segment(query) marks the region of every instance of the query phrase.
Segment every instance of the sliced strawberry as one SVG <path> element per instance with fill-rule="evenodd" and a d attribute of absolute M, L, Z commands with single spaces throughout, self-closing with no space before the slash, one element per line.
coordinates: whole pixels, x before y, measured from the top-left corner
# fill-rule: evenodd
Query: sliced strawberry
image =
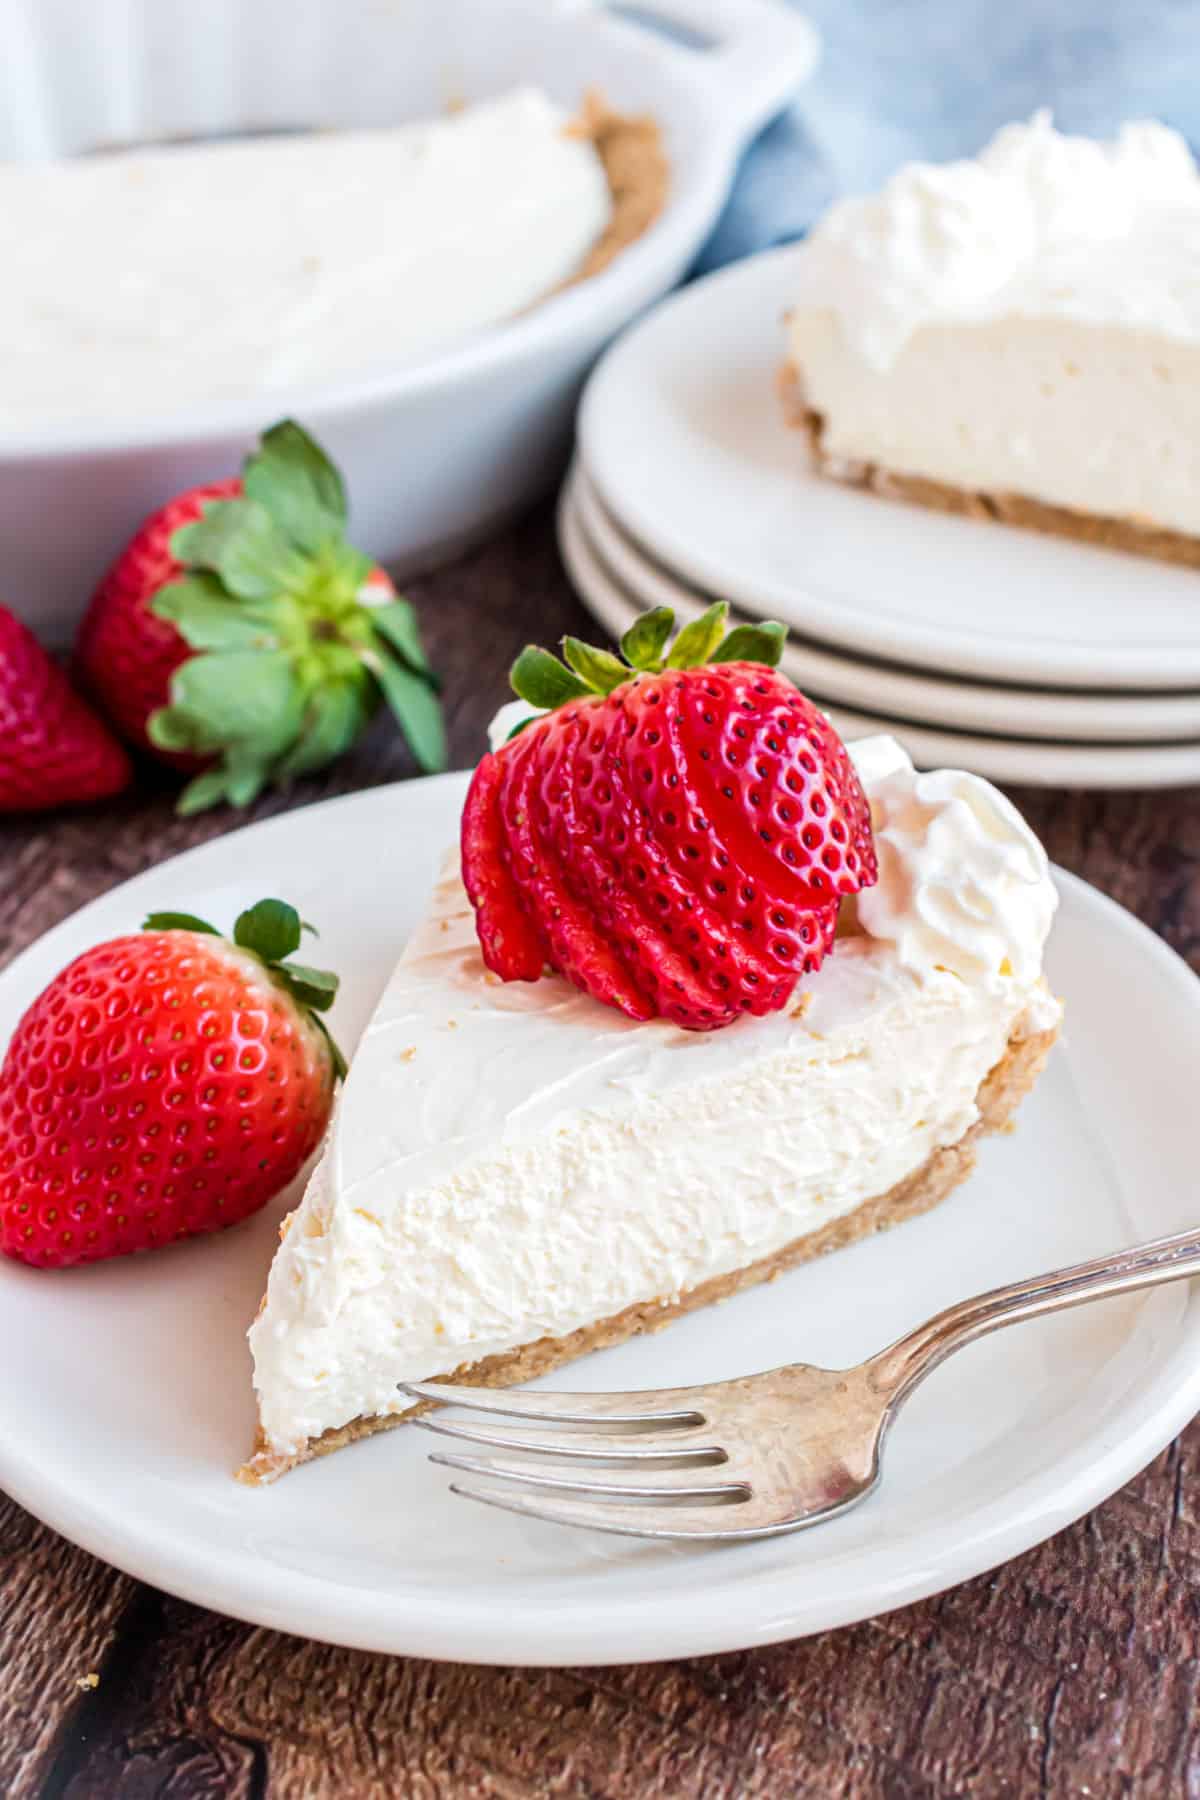
<path fill-rule="evenodd" d="M 705 670 L 677 688 L 681 746 L 703 803 L 741 871 L 782 898 L 813 909 L 864 886 L 860 855 L 860 819 L 867 809 L 856 774 L 832 727 L 803 696 L 768 670 L 737 663 Z"/>
<path fill-rule="evenodd" d="M 634 849 L 620 825 L 611 827 L 620 769 L 596 769 L 590 746 L 590 722 L 582 706 L 547 754 L 541 797 L 544 813 L 539 825 L 554 848 L 572 886 L 636 973 L 638 984 L 654 997 L 656 1013 L 690 1029 L 713 1029 L 730 1022 L 739 1010 L 728 976 L 705 965 L 718 963 L 723 950 L 711 937 L 705 942 L 688 917 L 682 918 L 676 943 L 672 911 L 678 916 L 693 913 L 696 901 L 676 882 L 669 899 L 665 888 L 626 887 Z"/>
<path fill-rule="evenodd" d="M 525 732 L 504 750 L 505 780 L 501 790 L 500 809 L 507 840 L 509 870 L 550 948 L 554 965 L 568 979 L 595 998 L 618 1008 L 632 1018 L 645 1020 L 654 1015 L 653 1006 L 617 950 L 605 940 L 588 908 L 573 896 L 554 851 L 537 831 L 534 789 L 539 772 L 534 747 L 541 744 L 541 732 Z"/>
<path fill-rule="evenodd" d="M 461 828 L 461 854 L 464 885 L 476 911 L 476 928 L 485 964 L 504 981 L 535 981 L 543 974 L 547 959 L 547 948 L 526 911 L 505 862 L 504 839 L 498 800 L 504 777 L 504 766 L 495 754 L 487 754 L 476 769 L 464 807 Z"/>
<path fill-rule="evenodd" d="M 470 824 L 471 857 L 503 862 L 517 900 L 544 936 L 551 962 L 580 986 L 641 1018 L 648 998 L 654 1012 L 694 1030 L 713 1029 L 746 1012 L 760 1014 L 783 1007 L 801 974 L 816 969 L 835 941 L 839 899 L 877 879 L 869 811 L 850 758 L 828 721 L 772 669 L 782 648 L 782 628 L 770 624 L 724 631 L 726 608 L 718 603 L 686 628 L 668 649 L 671 615 L 663 608 L 640 619 L 621 644 L 633 672 L 610 653 L 564 639 L 566 666 L 530 647 L 514 666 L 513 685 L 522 699 L 546 713 L 497 753 L 499 810 L 487 836 Z M 484 769 L 472 805 L 497 786 L 497 776 Z M 486 907 L 480 929 L 486 948 L 494 927 Z M 487 880 L 471 868 L 472 893 L 484 893 Z"/>
<path fill-rule="evenodd" d="M 638 693 L 629 691 L 600 752 L 606 766 L 605 803 L 594 807 L 593 827 L 623 867 L 627 883 L 642 906 L 702 968 L 720 1006 L 760 1015 L 781 1002 L 776 990 L 780 972 L 770 959 L 757 956 L 752 942 L 736 929 L 709 891 L 712 877 L 721 875 L 711 834 L 696 829 L 686 780 L 670 767 L 664 775 L 670 806 L 646 810 L 638 803 L 638 770 L 645 768 L 624 752 L 636 739 L 627 731 Z M 592 732 L 588 754 L 595 756 L 597 734 Z"/>
<path fill-rule="evenodd" d="M 699 691 L 697 670 L 665 677 L 662 683 L 640 682 L 625 695 L 624 711 L 634 727 L 625 752 L 631 790 L 649 816 L 655 841 L 661 843 L 685 878 L 689 876 L 751 962 L 742 978 L 746 1010 L 759 1015 L 782 1006 L 798 975 L 819 966 L 824 938 L 831 935 L 836 920 L 816 917 L 828 904 L 810 905 L 806 897 L 799 902 L 780 893 L 783 883 L 741 819 L 720 806 L 711 773 L 718 752 L 706 744 L 689 753 L 682 702 Z M 702 671 L 719 678 L 721 669 Z"/>

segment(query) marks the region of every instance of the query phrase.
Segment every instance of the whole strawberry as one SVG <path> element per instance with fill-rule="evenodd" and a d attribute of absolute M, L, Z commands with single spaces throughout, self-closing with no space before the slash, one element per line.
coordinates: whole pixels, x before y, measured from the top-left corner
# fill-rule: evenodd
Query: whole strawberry
<path fill-rule="evenodd" d="M 37 1267 L 58 1267 L 141 1251 L 239 1223 L 287 1186 L 319 1143 L 344 1064 L 319 1015 L 335 998 L 337 977 L 293 962 L 303 927 L 293 907 L 264 899 L 237 918 L 231 943 L 189 914 L 152 914 L 141 933 L 115 939 L 77 957 L 34 1002 L 16 1028 L 0 1072 L 0 1252 Z"/>
<path fill-rule="evenodd" d="M 874 883 L 877 872 L 868 805 L 845 747 L 827 719 L 776 671 L 785 631 L 774 623 L 725 631 L 728 608 L 718 603 L 668 645 L 674 616 L 664 607 L 642 616 L 621 642 L 625 660 L 565 638 L 566 665 L 532 647 L 513 666 L 517 695 L 544 713 L 481 761 L 462 816 L 462 863 L 484 960 L 504 980 L 536 980 L 548 964 L 594 997 L 642 1021 L 658 1015 L 691 1030 L 708 1030 L 785 1006 L 801 974 L 816 969 L 834 941 L 840 899 Z"/>
<path fill-rule="evenodd" d="M 238 479 L 197 487 L 175 498 L 146 520 L 101 581 L 80 629 L 75 657 L 88 689 L 128 741 L 196 774 L 179 802 L 186 814 L 222 801 L 244 806 L 265 787 L 324 767 L 354 742 L 382 701 L 390 707 L 422 769 L 442 768 L 446 753 L 435 680 L 424 655 L 413 609 L 396 594 L 385 573 L 346 542 L 347 501 L 338 470 L 299 425 L 286 420 L 267 431 Z"/>
<path fill-rule="evenodd" d="M 107 798 L 126 788 L 132 773 L 128 757 L 100 719 L 72 688 L 64 672 L 51 660 L 31 632 L 6 609 L 0 605 L 0 813 L 40 811 Z"/>

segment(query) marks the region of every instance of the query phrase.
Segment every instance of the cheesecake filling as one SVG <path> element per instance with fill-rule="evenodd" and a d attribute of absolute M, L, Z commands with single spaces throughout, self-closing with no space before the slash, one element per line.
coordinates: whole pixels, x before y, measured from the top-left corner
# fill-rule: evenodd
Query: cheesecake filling
<path fill-rule="evenodd" d="M 1061 135 L 1043 115 L 1001 131 L 977 159 L 938 166 L 908 164 L 875 196 L 845 200 L 831 209 L 797 254 L 798 302 L 789 317 L 789 358 L 808 408 L 820 418 L 822 460 L 834 475 L 873 467 L 971 492 L 1013 493 L 1081 512 L 1200 534 L 1200 464 L 1191 403 L 1200 377 L 1200 173 L 1182 136 L 1156 123 L 1127 124 L 1112 144 Z"/>
<path fill-rule="evenodd" d="M 1058 1013 L 1041 980 L 1041 953 L 1056 902 L 1043 850 L 1018 815 L 989 784 L 959 772 L 918 775 L 892 739 L 851 746 L 871 803 L 881 864 L 881 882 L 845 911 L 845 933 L 818 973 L 801 981 L 786 1011 L 700 1035 L 657 1021 L 638 1025 L 552 976 L 533 984 L 501 984 L 484 969 L 456 867 L 449 867 L 361 1042 L 322 1157 L 271 1268 L 266 1305 L 250 1332 L 263 1433 L 274 1452 L 297 1455 L 309 1439 L 356 1418 L 405 1410 L 394 1384 L 439 1375 L 546 1336 L 559 1338 L 644 1301 L 664 1300 L 765 1257 L 889 1189 L 976 1123 L 976 1092 L 1013 1037 L 1053 1028 Z"/>
<path fill-rule="evenodd" d="M 790 363 L 799 372 L 804 405 L 818 420 L 821 465 L 833 477 L 854 481 L 871 469 L 937 483 L 965 493 L 1014 494 L 1090 516 L 1126 520 L 1200 537 L 1200 446 L 1194 424 L 1195 396 L 1200 389 L 1200 345 L 1169 343 L 1145 331 L 1027 319 L 919 329 L 884 372 L 874 370 L 856 354 L 835 314 L 806 312 L 792 318 Z"/>
<path fill-rule="evenodd" d="M 525 310 L 578 273 L 613 217 L 611 186 L 595 146 L 543 92 L 526 87 L 433 120 L 382 129 L 334 131 L 171 147 L 0 168 L 0 242 L 8 246 L 0 298 L 0 435 L 54 419 L 149 415 L 258 393 L 266 406 L 274 389 L 397 366 Z"/>

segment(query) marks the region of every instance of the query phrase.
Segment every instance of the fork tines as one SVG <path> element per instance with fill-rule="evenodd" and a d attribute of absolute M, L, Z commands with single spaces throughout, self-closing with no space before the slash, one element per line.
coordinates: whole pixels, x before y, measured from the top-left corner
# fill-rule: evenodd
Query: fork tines
<path fill-rule="evenodd" d="M 531 1517 L 642 1536 L 679 1535 L 683 1508 L 708 1514 L 702 1535 L 712 1534 L 711 1508 L 738 1504 L 752 1497 L 746 1481 L 702 1476 L 728 1462 L 727 1452 L 705 1435 L 706 1419 L 694 1405 L 674 1405 L 670 1393 L 566 1394 L 462 1388 L 432 1383 L 403 1383 L 402 1391 L 416 1398 L 518 1422 L 517 1431 L 486 1421 L 465 1423 L 439 1415 L 414 1419 L 411 1423 L 438 1436 L 505 1455 L 501 1457 L 436 1450 L 429 1460 L 453 1471 L 481 1479 L 483 1486 L 452 1484 L 454 1493 Z M 619 1470 L 636 1479 L 596 1480 L 592 1470 Z M 567 1473 L 539 1467 L 539 1461 L 573 1465 Z M 660 1534 L 651 1515 L 658 1508 L 665 1514 Z M 528 1490 L 534 1499 L 519 1498 L 515 1490 Z"/>

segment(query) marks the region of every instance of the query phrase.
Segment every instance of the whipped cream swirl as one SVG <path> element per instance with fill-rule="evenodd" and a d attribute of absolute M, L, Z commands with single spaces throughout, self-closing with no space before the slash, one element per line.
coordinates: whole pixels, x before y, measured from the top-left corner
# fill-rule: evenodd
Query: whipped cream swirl
<path fill-rule="evenodd" d="M 958 769 L 917 772 L 896 740 L 881 735 L 849 746 L 870 801 L 879 868 L 878 884 L 856 897 L 858 921 L 871 937 L 894 945 L 903 965 L 916 969 L 944 968 L 971 982 L 1010 977 L 1023 986 L 1036 983 L 1057 900 L 1045 851 L 1034 833 L 1004 795 L 983 779 Z"/>
<path fill-rule="evenodd" d="M 1004 127 L 975 160 L 904 166 L 875 196 L 846 199 L 833 207 L 799 250 L 802 310 L 833 309 L 856 353 L 874 367 L 887 368 L 921 326 L 1015 315 L 1140 326 L 1186 342 L 1200 339 L 1200 174 L 1186 142 L 1178 133 L 1156 122 L 1127 123 L 1112 144 L 1060 134 L 1043 111 L 1028 123 Z"/>

